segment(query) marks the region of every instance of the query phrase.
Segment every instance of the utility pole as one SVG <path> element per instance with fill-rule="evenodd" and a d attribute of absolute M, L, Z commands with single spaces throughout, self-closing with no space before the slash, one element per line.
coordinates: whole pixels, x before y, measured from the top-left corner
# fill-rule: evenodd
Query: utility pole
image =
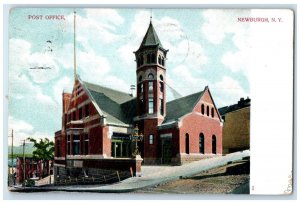
<path fill-rule="evenodd" d="M 11 161 L 12 168 L 13 170 L 13 147 L 14 149 L 13 140 L 13 128 L 12 130 L 12 136 L 11 134 L 12 140 L 11 153 L 11 160 L 12 162 Z"/>
<path fill-rule="evenodd" d="M 12 138 L 11 143 L 12 143 L 11 146 L 11 166 L 13 170 L 13 146 L 14 148 L 13 141 L 13 128 L 12 131 L 11 136 L 7 136 Z M 9 175 L 11 171 L 11 170 L 10 166 L 9 169 Z"/>
<path fill-rule="evenodd" d="M 26 168 L 25 163 L 26 163 L 25 158 L 25 138 L 23 141 L 23 175 L 24 179 L 23 177 L 24 186 L 25 188 L 25 181 L 26 171 L 25 166 Z"/>

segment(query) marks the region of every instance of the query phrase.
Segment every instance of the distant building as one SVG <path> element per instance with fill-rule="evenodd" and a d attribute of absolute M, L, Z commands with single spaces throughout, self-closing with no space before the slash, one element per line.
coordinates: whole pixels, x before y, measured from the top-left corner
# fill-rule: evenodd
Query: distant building
<path fill-rule="evenodd" d="M 26 157 L 25 160 L 25 180 L 34 178 L 39 179 L 43 178 L 49 175 L 53 174 L 53 161 L 49 160 L 38 160 L 31 158 Z M 17 157 L 16 168 L 16 183 L 19 184 L 23 183 L 24 179 L 24 166 L 23 157 Z"/>
<path fill-rule="evenodd" d="M 239 102 L 236 104 L 231 105 L 220 108 L 219 111 L 222 116 L 224 122 L 223 127 L 223 154 L 226 154 L 247 149 L 251 148 L 250 147 L 250 113 L 251 99 L 247 98 L 248 99 L 241 98 Z"/>
<path fill-rule="evenodd" d="M 130 94 L 86 82 L 77 77 L 72 93 L 63 93 L 63 103 L 62 130 L 55 132 L 55 171 L 57 176 L 80 175 L 88 175 L 96 172 L 95 168 L 125 169 L 134 168 L 141 168 L 131 160 L 134 147 L 131 140 L 131 135 L 134 127 L 137 126 L 144 136 L 143 141 L 138 144 L 144 164 L 180 164 L 222 154 L 222 125 L 221 117 L 215 104 L 209 88 L 205 87 L 202 91 L 166 103 L 166 62 L 168 50 L 164 49 L 157 35 L 151 22 L 139 48 L 135 53 L 136 59 L 136 84 L 137 90 L 135 98 Z"/>

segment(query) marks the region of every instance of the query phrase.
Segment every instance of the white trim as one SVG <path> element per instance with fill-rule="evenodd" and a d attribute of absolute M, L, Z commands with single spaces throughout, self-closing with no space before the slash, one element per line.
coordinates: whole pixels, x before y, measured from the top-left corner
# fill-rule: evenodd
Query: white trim
<path fill-rule="evenodd" d="M 83 120 L 71 120 L 72 121 L 68 123 L 70 124 L 83 124 Z"/>
<path fill-rule="evenodd" d="M 67 114 L 73 113 L 72 112 L 76 111 L 76 108 L 73 108 L 69 110 L 68 109 Z"/>
<path fill-rule="evenodd" d="M 54 166 L 61 167 L 65 167 L 65 165 L 61 164 L 54 163 Z"/>
<path fill-rule="evenodd" d="M 65 160 L 65 157 L 54 157 L 54 160 Z"/>
<path fill-rule="evenodd" d="M 70 160 L 83 159 L 102 159 L 109 158 L 105 155 L 107 154 L 100 155 L 100 154 L 98 155 L 67 155 L 67 156 L 66 158 Z"/>
<path fill-rule="evenodd" d="M 90 101 L 92 100 L 88 99 L 78 105 L 77 107 L 80 108 L 92 102 Z"/>
<path fill-rule="evenodd" d="M 160 137 L 161 139 L 166 138 L 172 138 L 172 133 L 166 133 L 164 134 L 160 134 Z"/>

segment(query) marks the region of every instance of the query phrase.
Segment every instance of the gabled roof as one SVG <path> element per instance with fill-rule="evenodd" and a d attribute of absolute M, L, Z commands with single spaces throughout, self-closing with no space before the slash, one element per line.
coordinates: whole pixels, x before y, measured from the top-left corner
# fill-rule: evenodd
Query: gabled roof
<path fill-rule="evenodd" d="M 119 104 L 121 104 L 132 99 L 132 97 L 129 93 L 125 93 L 120 91 L 111 89 L 109 88 L 94 84 L 88 82 L 82 81 L 86 87 L 87 88 L 92 91 L 100 93 L 102 93 L 112 100 Z"/>
<path fill-rule="evenodd" d="M 169 123 L 175 121 L 186 114 L 192 112 L 197 102 L 199 101 L 203 94 L 205 90 L 200 92 L 199 92 L 180 98 L 169 102 L 168 101 L 166 105 L 167 113 L 164 121 L 163 124 Z"/>
<path fill-rule="evenodd" d="M 159 39 L 157 34 L 153 26 L 151 20 L 147 31 L 144 37 L 139 49 L 143 48 L 144 47 L 154 46 L 158 46 L 162 48 L 163 48 L 162 44 Z"/>
<path fill-rule="evenodd" d="M 133 97 L 126 93 L 90 83 L 81 81 L 83 86 L 84 86 L 91 98 L 96 104 L 101 111 L 106 117 L 107 123 L 125 125 L 131 124 L 132 119 L 135 114 L 135 107 L 132 106 L 132 103 L 136 101 Z"/>

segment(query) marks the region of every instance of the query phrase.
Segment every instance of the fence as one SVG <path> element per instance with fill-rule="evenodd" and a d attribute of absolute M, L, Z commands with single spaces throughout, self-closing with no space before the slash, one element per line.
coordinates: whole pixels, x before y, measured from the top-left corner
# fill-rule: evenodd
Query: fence
<path fill-rule="evenodd" d="M 107 184 L 111 183 L 120 182 L 120 181 L 133 176 L 131 171 L 115 171 L 114 173 L 102 175 L 92 176 L 86 177 L 88 176 L 82 176 L 73 178 L 69 177 L 70 178 L 65 178 L 59 179 L 61 178 L 56 178 L 55 183 L 55 185 L 81 185 L 100 184 Z"/>

